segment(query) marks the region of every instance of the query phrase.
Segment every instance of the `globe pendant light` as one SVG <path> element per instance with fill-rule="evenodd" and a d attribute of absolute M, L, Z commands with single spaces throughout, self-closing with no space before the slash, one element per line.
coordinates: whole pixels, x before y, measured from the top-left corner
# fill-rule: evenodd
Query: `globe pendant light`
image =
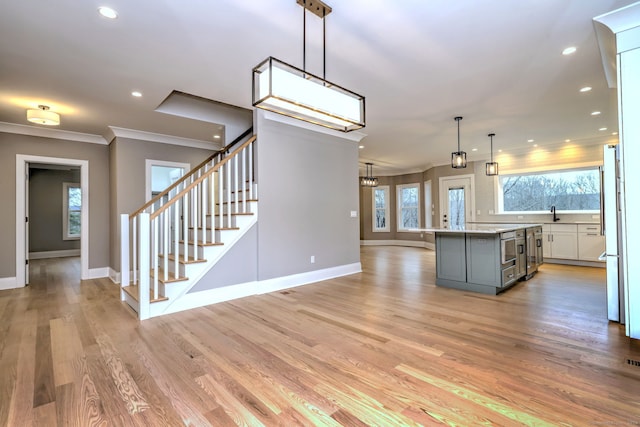
<path fill-rule="evenodd" d="M 365 176 L 361 177 L 360 182 L 362 186 L 367 187 L 377 187 L 378 185 L 378 179 L 377 177 L 373 177 L 372 169 L 373 167 L 373 163 L 365 163 L 366 167 L 366 169 Z"/>
<path fill-rule="evenodd" d="M 486 175 L 489 176 L 494 176 L 498 175 L 498 163 L 493 161 L 493 138 L 495 135 L 495 133 L 491 133 L 487 135 L 491 138 L 491 146 L 490 159 L 491 161 L 486 163 Z"/>
<path fill-rule="evenodd" d="M 458 151 L 452 153 L 451 164 L 452 168 L 466 168 L 467 166 L 466 152 L 460 150 L 460 121 L 464 117 L 459 116 L 454 118 L 458 124 Z"/>

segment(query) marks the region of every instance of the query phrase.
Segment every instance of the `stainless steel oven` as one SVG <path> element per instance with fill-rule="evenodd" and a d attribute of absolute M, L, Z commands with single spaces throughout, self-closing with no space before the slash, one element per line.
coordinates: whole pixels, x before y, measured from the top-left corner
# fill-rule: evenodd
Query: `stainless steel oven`
<path fill-rule="evenodd" d="M 516 236 L 515 230 L 514 232 L 509 232 L 501 233 L 501 258 L 502 268 L 507 267 L 515 264 L 516 259 L 517 255 Z"/>

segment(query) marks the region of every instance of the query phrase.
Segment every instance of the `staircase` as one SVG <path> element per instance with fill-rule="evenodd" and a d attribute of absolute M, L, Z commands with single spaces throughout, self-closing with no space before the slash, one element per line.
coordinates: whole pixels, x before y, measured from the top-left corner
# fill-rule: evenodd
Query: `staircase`
<path fill-rule="evenodd" d="M 132 214 L 121 214 L 121 299 L 131 306 L 142 320 L 181 310 L 180 301 L 189 291 L 258 220 L 257 189 L 254 181 L 253 164 L 256 135 L 239 144 L 253 132 L 252 127 L 232 143 L 210 157 Z"/>

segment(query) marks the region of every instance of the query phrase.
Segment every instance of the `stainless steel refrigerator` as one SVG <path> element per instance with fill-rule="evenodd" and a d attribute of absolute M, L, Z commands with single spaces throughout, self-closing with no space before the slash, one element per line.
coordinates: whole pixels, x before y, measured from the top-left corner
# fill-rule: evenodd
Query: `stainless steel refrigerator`
<path fill-rule="evenodd" d="M 621 225 L 620 182 L 620 171 L 619 150 L 617 145 L 604 145 L 603 166 L 601 170 L 601 219 L 602 231 L 605 236 L 605 251 L 600 258 L 606 261 L 608 319 L 625 324 L 624 284 L 623 269 L 623 256 L 624 256 L 620 231 Z"/>

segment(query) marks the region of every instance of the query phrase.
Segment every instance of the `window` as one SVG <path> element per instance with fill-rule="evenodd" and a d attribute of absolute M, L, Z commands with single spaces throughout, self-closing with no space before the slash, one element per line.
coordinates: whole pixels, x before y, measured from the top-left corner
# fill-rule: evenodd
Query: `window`
<path fill-rule="evenodd" d="M 410 184 L 397 186 L 397 198 L 398 220 L 398 231 L 406 231 L 412 228 L 419 228 L 420 223 L 419 219 L 420 215 L 419 204 L 419 184 Z"/>
<path fill-rule="evenodd" d="M 389 232 L 390 228 L 389 221 L 390 217 L 389 198 L 389 186 L 380 186 L 372 188 L 373 212 L 373 232 Z"/>
<path fill-rule="evenodd" d="M 500 175 L 498 197 L 500 203 L 499 210 L 504 213 L 521 212 L 525 213 L 540 212 L 548 212 L 551 206 L 555 206 L 556 210 L 571 211 L 600 211 L 600 175 L 598 169 L 592 168 L 588 169 L 577 169 L 514 175 Z"/>
<path fill-rule="evenodd" d="M 82 201 L 81 188 L 79 183 L 63 183 L 63 240 L 72 240 L 80 238 L 81 230 L 81 215 Z"/>

